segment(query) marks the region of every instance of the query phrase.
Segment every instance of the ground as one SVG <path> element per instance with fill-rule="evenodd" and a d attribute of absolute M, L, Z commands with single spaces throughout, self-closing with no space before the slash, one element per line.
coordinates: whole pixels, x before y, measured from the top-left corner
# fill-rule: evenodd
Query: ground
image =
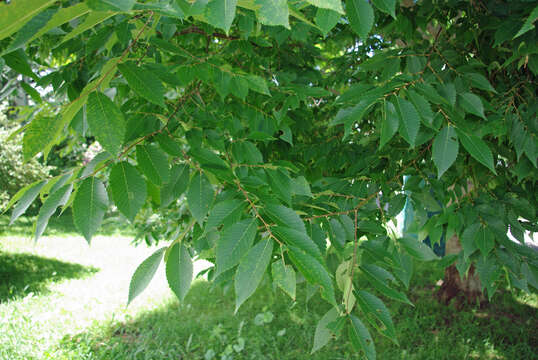
<path fill-rule="evenodd" d="M 310 356 L 316 322 L 330 306 L 314 298 L 308 302 L 303 284 L 299 286 L 298 299 L 295 303 L 279 290 L 274 291 L 267 282 L 243 306 L 234 317 L 234 291 L 213 286 L 202 279 L 196 281 L 184 302 L 180 304 L 167 287 L 162 266 L 147 290 L 127 308 L 126 302 L 130 277 L 137 265 L 156 248 L 131 246 L 131 232 L 112 232 L 113 223 L 88 246 L 82 237 L 73 234 L 69 223 L 53 223 L 47 235 L 35 244 L 30 236 L 29 219 L 23 219 L 7 232 L 6 219 L 0 218 L 0 360 L 37 359 L 299 359 L 358 359 L 344 336 Z M 433 297 L 436 281 L 442 277 L 443 270 L 431 264 L 418 265 L 408 294 L 415 307 L 387 301 L 396 325 L 400 343 L 399 347 L 377 333 L 373 333 L 379 359 L 537 359 L 538 337 L 538 297 L 503 290 L 495 296 L 492 304 L 483 308 L 468 306 L 460 311 L 438 304 Z"/>

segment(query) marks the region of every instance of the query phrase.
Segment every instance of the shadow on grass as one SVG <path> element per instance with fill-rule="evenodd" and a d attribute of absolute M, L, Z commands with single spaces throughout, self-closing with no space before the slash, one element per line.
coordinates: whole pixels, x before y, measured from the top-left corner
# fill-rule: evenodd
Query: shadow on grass
<path fill-rule="evenodd" d="M 340 338 L 310 356 L 317 321 L 330 308 L 327 304 L 314 298 L 308 304 L 305 300 L 306 292 L 303 285 L 298 288 L 298 299 L 295 303 L 278 290 L 275 294 L 267 284 L 242 306 L 237 315 L 233 315 L 234 305 L 233 291 L 225 293 L 219 288 L 215 288 L 202 280 L 194 284 L 182 306 L 175 300 L 166 301 L 159 308 L 123 322 L 100 325 L 82 333 L 65 337 L 59 346 L 67 355 L 85 358 L 82 354 L 91 354 L 91 359 L 165 359 L 169 358 L 192 359 L 211 359 L 211 353 L 215 354 L 214 359 L 232 359 L 222 355 L 233 355 L 233 359 L 296 359 L 300 360 L 359 359 L 358 355 L 353 353 L 345 329 Z M 392 313 L 400 346 L 396 345 L 370 327 L 379 359 L 536 359 L 536 349 L 538 345 L 537 322 L 537 308 L 520 302 L 520 298 L 504 292 L 497 295 L 496 304 L 482 309 L 467 307 L 461 311 L 437 303 L 433 298 L 433 286 L 411 288 L 410 296 L 416 307 L 386 301 Z"/>
<path fill-rule="evenodd" d="M 95 273 L 98 269 L 91 267 L 87 267 L 77 264 L 69 263 L 29 254 L 7 253 L 0 251 L 0 303 L 26 295 L 31 292 L 36 294 L 46 292 L 48 284 L 66 279 L 79 278 Z"/>

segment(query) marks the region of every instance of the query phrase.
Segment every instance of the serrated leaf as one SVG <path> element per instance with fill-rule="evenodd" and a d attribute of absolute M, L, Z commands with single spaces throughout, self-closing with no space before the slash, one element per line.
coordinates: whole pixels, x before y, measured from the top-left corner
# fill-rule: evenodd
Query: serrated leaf
<path fill-rule="evenodd" d="M 204 15 L 207 20 L 212 26 L 222 29 L 227 33 L 228 33 L 233 21 L 235 17 L 236 10 L 237 0 L 210 0 L 205 7 Z"/>
<path fill-rule="evenodd" d="M 354 292 L 359 306 L 367 317 L 367 320 L 383 334 L 393 341 L 397 346 L 398 344 L 395 328 L 389 311 L 381 299 L 366 291 L 360 290 Z M 379 320 L 383 326 L 378 325 L 375 319 Z"/>
<path fill-rule="evenodd" d="M 400 237 L 399 241 L 408 253 L 412 256 L 420 260 L 425 261 L 437 260 L 439 258 L 428 245 L 413 238 L 408 236 L 405 236 L 401 238 Z"/>
<path fill-rule="evenodd" d="M 16 1 L 10 4 L 0 4 L 0 41 L 14 33 L 21 28 L 36 15 L 40 13 L 45 9 L 56 2 L 52 0 L 35 0 L 31 2 L 23 1 Z"/>
<path fill-rule="evenodd" d="M 166 207 L 173 201 L 180 198 L 181 195 L 186 191 L 189 184 L 190 177 L 189 170 L 189 166 L 185 164 L 176 164 L 171 168 L 170 173 L 170 179 L 161 189 L 161 206 Z"/>
<path fill-rule="evenodd" d="M 255 75 L 248 75 L 246 78 L 247 81 L 250 89 L 256 92 L 266 95 L 271 96 L 270 92 L 267 86 L 265 79 Z"/>
<path fill-rule="evenodd" d="M 349 329 L 349 338 L 353 348 L 356 352 L 360 353 L 364 353 L 368 360 L 375 360 L 376 358 L 375 346 L 374 345 L 373 340 L 368 330 L 364 325 L 358 318 L 353 315 L 349 315 L 351 325 Z"/>
<path fill-rule="evenodd" d="M 416 91 L 409 90 L 407 93 L 411 102 L 412 102 L 419 114 L 422 119 L 427 125 L 431 126 L 433 122 L 434 116 L 429 103 L 427 101 L 423 96 L 415 92 Z"/>
<path fill-rule="evenodd" d="M 536 6 L 530 14 L 523 25 L 513 38 L 514 39 L 522 35 L 535 28 L 534 22 L 538 19 L 538 6 Z"/>
<path fill-rule="evenodd" d="M 344 13 L 341 0 L 307 0 L 308 3 L 312 4 L 312 5 L 321 9 L 327 9 L 337 13 L 344 14 Z"/>
<path fill-rule="evenodd" d="M 240 261 L 235 277 L 235 282 L 236 304 L 235 312 L 236 314 L 239 308 L 254 292 L 258 286 L 270 262 L 273 249 L 273 242 L 270 238 L 259 242 L 251 248 L 245 256 Z"/>
<path fill-rule="evenodd" d="M 462 234 L 460 238 L 461 243 L 463 248 L 463 252 L 465 259 L 468 259 L 470 255 L 472 255 L 477 249 L 475 241 L 477 234 L 479 230 L 480 224 L 476 223 L 466 228 Z"/>
<path fill-rule="evenodd" d="M 46 25 L 58 9 L 46 9 L 46 10 L 36 15 L 21 28 L 17 32 L 13 40 L 10 44 L 7 49 L 3 51 L 2 55 L 11 52 L 24 46 L 24 44 L 30 40 L 38 31 Z"/>
<path fill-rule="evenodd" d="M 138 145 L 136 148 L 136 158 L 140 169 L 150 182 L 158 186 L 169 181 L 170 173 L 166 154 L 154 145 Z"/>
<path fill-rule="evenodd" d="M 118 12 L 102 11 L 92 11 L 84 20 L 83 22 L 79 24 L 76 28 L 66 35 L 57 45 L 58 46 L 76 37 L 86 31 L 94 27 L 109 18 L 116 15 Z"/>
<path fill-rule="evenodd" d="M 486 120 L 484 113 L 484 108 L 481 99 L 477 95 L 470 93 L 464 93 L 459 95 L 459 100 L 460 104 L 464 110 L 468 113 L 478 116 Z"/>
<path fill-rule="evenodd" d="M 313 347 L 311 351 L 311 354 L 323 347 L 331 340 L 332 334 L 328 326 L 331 323 L 335 321 L 338 317 L 338 312 L 336 308 L 332 307 L 319 321 L 316 327 L 314 338 Z"/>
<path fill-rule="evenodd" d="M 472 86 L 479 89 L 492 92 L 497 93 L 489 81 L 486 77 L 480 74 L 476 73 L 467 73 L 463 75 L 465 76 L 464 77 L 469 80 Z"/>
<path fill-rule="evenodd" d="M 14 221 L 25 212 L 38 195 L 40 191 L 46 183 L 46 180 L 39 180 L 24 187 L 17 192 L 10 200 L 5 209 L 3 209 L 2 214 L 8 210 L 16 201 L 18 203 L 13 210 L 11 216 L 9 225 L 13 224 Z"/>
<path fill-rule="evenodd" d="M 257 222 L 254 218 L 243 220 L 233 225 L 224 231 L 217 242 L 216 251 L 216 276 L 222 273 L 238 264 L 251 247 L 254 241 L 257 231 Z"/>
<path fill-rule="evenodd" d="M 123 114 L 117 106 L 105 95 L 99 92 L 93 92 L 89 95 L 86 110 L 88 124 L 92 133 L 103 148 L 113 155 L 117 155 L 121 148 L 125 134 L 125 122 Z"/>
<path fill-rule="evenodd" d="M 276 226 L 271 229 L 273 234 L 280 240 L 290 246 L 296 247 L 301 249 L 321 263 L 324 262 L 320 251 L 317 245 L 313 241 L 305 232 L 299 231 L 289 227 L 285 226 Z"/>
<path fill-rule="evenodd" d="M 461 143 L 465 149 L 472 157 L 492 171 L 495 175 L 496 173 L 493 161 L 493 156 L 489 148 L 484 141 L 477 137 L 473 135 L 469 135 L 462 131 L 458 129 L 456 129 L 459 139 Z"/>
<path fill-rule="evenodd" d="M 340 19 L 341 19 L 342 15 L 337 12 L 327 9 L 322 8 L 318 8 L 317 13 L 316 11 L 315 21 L 317 25 L 321 31 L 325 38 L 329 32 L 336 26 Z"/>
<path fill-rule="evenodd" d="M 133 222 L 136 215 L 146 200 L 147 192 L 146 182 L 134 166 L 125 161 L 121 161 L 113 166 L 110 173 L 109 180 L 110 188 L 114 202 L 120 212 L 128 219 Z"/>
<path fill-rule="evenodd" d="M 49 220 L 59 206 L 65 205 L 71 194 L 73 188 L 73 184 L 67 184 L 50 193 L 51 194 L 47 197 L 39 211 L 39 213 L 36 221 L 35 238 L 36 242 L 45 230 Z"/>
<path fill-rule="evenodd" d="M 206 232 L 211 229 L 218 228 L 222 224 L 224 224 L 223 229 L 233 224 L 240 219 L 242 213 L 248 204 L 244 201 L 238 200 L 231 200 L 226 200 L 218 203 L 214 206 L 210 212 L 205 229 Z"/>
<path fill-rule="evenodd" d="M 296 273 L 291 265 L 285 265 L 281 259 L 273 263 L 272 264 L 272 273 L 273 281 L 286 293 L 295 301 L 296 295 Z"/>
<path fill-rule="evenodd" d="M 374 23 L 374 13 L 372 8 L 370 4 L 365 0 L 346 0 L 346 13 L 352 29 L 363 41 L 367 38 L 370 31 Z"/>
<path fill-rule="evenodd" d="M 289 11 L 288 7 L 287 0 L 256 0 L 255 3 L 259 6 L 257 16 L 257 17 L 261 24 L 272 26 L 283 26 L 289 29 L 290 28 L 289 21 Z"/>
<path fill-rule="evenodd" d="M 274 222 L 279 225 L 291 228 L 301 232 L 306 233 L 306 229 L 304 223 L 296 212 L 291 209 L 281 205 L 266 204 L 264 209 L 264 213 Z"/>
<path fill-rule="evenodd" d="M 417 111 L 412 103 L 406 100 L 396 96 L 395 108 L 399 118 L 400 123 L 399 127 L 399 131 L 403 138 L 413 147 L 415 146 L 415 141 L 416 141 L 420 126 L 420 119 L 419 115 Z"/>
<path fill-rule="evenodd" d="M 432 158 L 438 170 L 438 178 L 440 178 L 449 167 L 453 164 L 456 159 L 458 154 L 459 144 L 457 134 L 453 126 L 448 125 L 443 128 L 434 139 L 432 147 Z"/>
<path fill-rule="evenodd" d="M 41 116 L 36 116 L 26 129 L 23 138 L 23 153 L 24 161 L 28 161 L 37 154 L 52 146 L 51 141 L 52 141 L 61 123 L 58 118 Z"/>
<path fill-rule="evenodd" d="M 320 285 L 322 297 L 331 304 L 337 306 L 334 287 L 328 272 L 318 260 L 300 248 L 289 246 L 289 251 L 288 253 L 292 261 L 309 283 Z"/>
<path fill-rule="evenodd" d="M 183 154 L 181 146 L 178 142 L 174 140 L 174 138 L 170 136 L 163 133 L 162 133 L 155 135 L 155 138 L 159 144 L 162 150 L 171 155 L 177 157 L 181 156 Z"/>
<path fill-rule="evenodd" d="M 372 0 L 372 3 L 381 11 L 386 13 L 390 15 L 395 19 L 396 19 L 395 11 L 396 5 L 396 0 Z"/>
<path fill-rule="evenodd" d="M 237 76 L 232 77 L 230 86 L 230 90 L 233 95 L 236 96 L 241 99 L 244 100 L 248 94 L 249 88 L 249 83 L 244 77 L 235 75 Z"/>
<path fill-rule="evenodd" d="M 478 230 L 475 234 L 474 242 L 484 257 L 487 257 L 490 252 L 492 251 L 495 246 L 495 235 L 489 227 L 485 226 L 480 226 Z"/>
<path fill-rule="evenodd" d="M 29 42 L 41 36 L 51 30 L 65 23 L 83 15 L 90 11 L 85 3 L 79 3 L 72 6 L 59 9 L 50 20 L 46 24 L 44 27 L 40 28 L 40 30 L 31 37 L 28 41 Z"/>
<path fill-rule="evenodd" d="M 344 140 L 350 134 L 354 123 L 360 122 L 370 107 L 378 101 L 378 97 L 374 96 L 368 96 L 363 98 L 354 106 L 350 108 L 344 108 L 339 110 L 335 117 L 330 123 L 329 125 L 332 126 L 340 124 L 344 124 Z"/>
<path fill-rule="evenodd" d="M 85 0 L 88 7 L 95 11 L 128 11 L 132 9 L 136 1 L 134 0 Z"/>
<path fill-rule="evenodd" d="M 103 184 L 97 177 L 90 177 L 83 180 L 76 193 L 73 203 L 73 217 L 74 223 L 77 228 L 84 236 L 88 243 L 90 243 L 92 237 L 101 224 L 108 206 L 108 200 L 107 193 Z"/>
<path fill-rule="evenodd" d="M 384 295 L 390 298 L 413 306 L 413 305 L 407 297 L 406 295 L 390 287 L 386 284 L 387 278 L 385 277 L 387 272 L 375 271 L 380 269 L 372 266 L 362 265 L 360 268 L 366 276 L 369 282 L 373 287 Z"/>
<path fill-rule="evenodd" d="M 39 80 L 38 76 L 34 73 L 29 63 L 29 60 L 26 54 L 21 48 L 3 56 L 2 58 L 5 62 L 5 64 L 15 71 L 23 75 L 30 77 L 36 81 Z"/>
<path fill-rule="evenodd" d="M 128 83 L 130 88 L 138 95 L 153 103 L 165 108 L 165 104 L 164 99 L 165 89 L 160 80 L 155 74 L 141 67 L 137 66 L 132 62 L 128 62 L 118 65 L 118 68 Z"/>
<path fill-rule="evenodd" d="M 139 294 L 143 292 L 148 285 L 155 274 L 159 266 L 165 250 L 166 250 L 166 246 L 157 250 L 140 264 L 135 271 L 131 279 L 129 287 L 129 292 L 127 305 L 129 305 Z"/>
<path fill-rule="evenodd" d="M 265 169 L 265 171 L 268 176 L 268 181 L 272 191 L 274 192 L 274 194 L 289 205 L 291 205 L 291 199 L 292 195 L 291 190 L 292 190 L 291 181 L 290 177 L 284 172 L 280 169 L 275 170 L 271 169 Z"/>
<path fill-rule="evenodd" d="M 183 301 L 190 288 L 193 277 L 193 262 L 186 247 L 181 243 L 175 243 L 170 251 L 166 260 L 166 275 L 169 286 L 176 295 L 180 301 Z"/>
<path fill-rule="evenodd" d="M 396 112 L 394 105 L 390 102 L 386 101 L 384 105 L 384 109 L 383 116 L 381 120 L 380 138 L 380 142 L 379 149 L 383 148 L 383 147 L 394 135 L 397 131 L 399 126 L 399 118 Z"/>
<path fill-rule="evenodd" d="M 214 193 L 213 189 L 205 174 L 197 172 L 191 180 L 187 193 L 187 202 L 192 215 L 200 225 L 202 225 L 205 217 L 213 201 Z"/>

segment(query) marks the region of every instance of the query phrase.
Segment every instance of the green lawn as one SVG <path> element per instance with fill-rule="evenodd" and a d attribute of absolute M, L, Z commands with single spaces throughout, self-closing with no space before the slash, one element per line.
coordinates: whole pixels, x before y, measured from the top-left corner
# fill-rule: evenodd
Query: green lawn
<path fill-rule="evenodd" d="M 68 226 L 58 226 L 36 244 L 31 240 L 24 218 L 15 229 L 6 234 L 2 218 L 0 224 L 0 359 L 293 359 L 356 359 L 345 337 L 335 341 L 314 355 L 310 355 L 316 322 L 330 306 L 316 299 L 306 303 L 304 284 L 299 285 L 298 300 L 294 303 L 279 290 L 273 291 L 267 282 L 241 308 L 237 315 L 233 316 L 234 304 L 233 289 L 224 290 L 201 280 L 196 281 L 183 304 L 179 304 L 167 287 L 162 267 L 146 291 L 129 306 L 125 307 L 130 276 L 138 264 L 155 249 L 142 246 L 130 246 L 131 237 L 122 232 L 97 236 L 89 248 L 82 237 L 72 234 Z M 422 265 L 415 274 L 409 296 L 416 306 L 412 307 L 388 301 L 399 335 L 400 347 L 373 332 L 379 359 L 538 359 L 538 302 L 537 297 L 520 294 L 514 296 L 504 290 L 495 296 L 494 304 L 482 309 L 469 306 L 461 311 L 440 305 L 432 297 L 435 282 L 442 277 L 442 269 Z"/>

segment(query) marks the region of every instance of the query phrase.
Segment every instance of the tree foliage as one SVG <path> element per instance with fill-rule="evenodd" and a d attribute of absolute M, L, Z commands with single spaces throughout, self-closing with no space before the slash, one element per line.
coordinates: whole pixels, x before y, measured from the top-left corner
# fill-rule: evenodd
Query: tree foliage
<path fill-rule="evenodd" d="M 324 345 L 332 334 L 348 336 L 354 348 L 370 359 L 376 358 L 368 324 L 397 343 L 390 315 L 379 296 L 410 303 L 404 293 L 412 274 L 412 259 L 437 262 L 438 258 L 421 240 L 429 235 L 433 242 L 460 234 L 463 252 L 443 260 L 465 274 L 473 262 L 490 299 L 503 277 L 512 287 L 534 292 L 538 286 L 538 260 L 535 252 L 524 244 L 524 232 L 537 230 L 537 84 L 538 60 L 535 22 L 538 12 L 531 1 L 337 0 L 295 1 L 251 0 L 49 1 L 0 3 L 0 47 L 4 65 L 31 79 L 26 88 L 51 87 L 63 104 L 51 118 L 34 117 L 23 133 L 39 142 L 22 143 L 30 157 L 41 151 L 46 155 L 60 140 L 75 143 L 94 138 L 105 150 L 85 166 L 69 169 L 31 194 L 46 199 L 40 214 L 47 220 L 59 206 L 73 208 L 75 223 L 89 242 L 108 206 L 114 205 L 131 221 L 142 223 L 140 236 L 150 242 L 161 241 L 166 244 L 137 268 L 130 287 L 129 302 L 145 288 L 163 257 L 170 286 L 181 300 L 188 290 L 194 255 L 217 264 L 208 277 L 221 284 L 234 284 L 238 311 L 266 274 L 293 299 L 296 279 L 305 279 L 333 308 L 320 320 L 314 342 L 314 350 Z M 406 191 L 417 212 L 410 230 L 416 237 L 398 235 L 388 224 L 403 209 Z M 25 198 L 22 190 L 11 202 Z"/>

